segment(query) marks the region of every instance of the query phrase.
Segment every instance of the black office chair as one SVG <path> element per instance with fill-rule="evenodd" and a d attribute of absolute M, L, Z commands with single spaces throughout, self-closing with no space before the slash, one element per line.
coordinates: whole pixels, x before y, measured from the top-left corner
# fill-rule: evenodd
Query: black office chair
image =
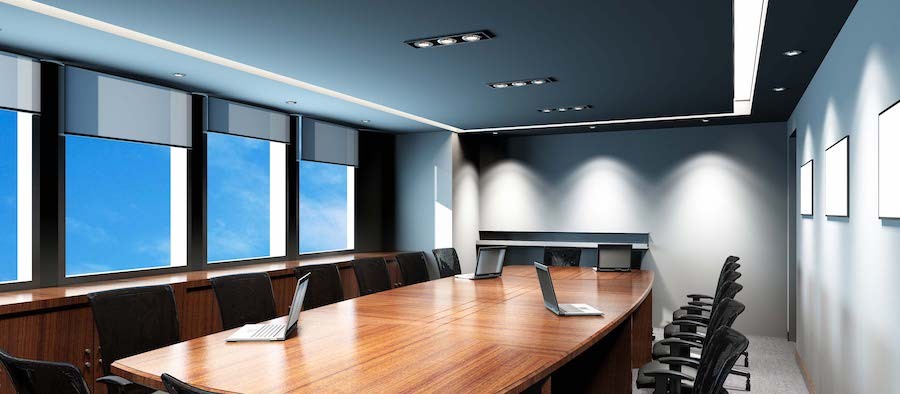
<path fill-rule="evenodd" d="M 295 268 L 295 276 L 298 280 L 308 273 L 310 274 L 307 292 L 304 299 L 303 310 L 307 310 L 343 301 L 344 297 L 342 282 L 339 271 L 336 265 L 332 264 L 317 265 L 303 266 Z"/>
<path fill-rule="evenodd" d="M 720 297 L 714 306 L 710 317 L 692 316 L 688 319 L 675 320 L 666 327 L 672 326 L 667 338 L 693 339 L 697 342 L 702 341 L 705 335 L 697 329 L 707 330 L 710 328 L 716 329 L 720 323 L 717 319 L 722 319 L 723 308 L 728 307 L 723 305 L 724 300 L 734 300 L 734 298 L 744 287 L 736 282 L 726 282 L 722 287 L 720 293 Z M 659 358 L 673 355 L 686 356 L 682 353 L 672 353 L 664 340 L 655 342 L 653 349 L 653 358 Z"/>
<path fill-rule="evenodd" d="M 437 262 L 440 278 L 450 277 L 456 275 L 461 274 L 461 269 L 458 255 L 455 248 L 441 248 L 439 249 L 434 249 L 432 252 Z"/>
<path fill-rule="evenodd" d="M 89 389 L 80 371 L 70 364 L 64 363 L 31 360 L 14 357 L 0 349 L 0 360 L 8 374 L 16 393 L 31 394 L 53 393 L 58 394 L 90 394 Z"/>
<path fill-rule="evenodd" d="M 168 285 L 161 285 L 113 290 L 88 294 L 88 298 L 99 337 L 103 376 L 96 381 L 105 384 L 110 393 L 150 393 L 154 390 L 138 385 L 123 378 L 111 374 L 110 366 L 114 361 L 127 357 L 170 345 L 180 341 L 178 315 L 172 288 Z"/>
<path fill-rule="evenodd" d="M 711 311 L 712 305 L 719 296 L 722 284 L 731 281 L 736 281 L 743 275 L 734 269 L 722 272 L 715 292 L 716 296 L 712 298 L 712 302 L 698 301 L 691 301 L 686 305 L 673 312 L 673 320 L 683 319 L 685 316 L 694 315 L 702 315 L 708 317 Z"/>
<path fill-rule="evenodd" d="M 644 370 L 643 375 L 654 380 L 655 393 L 662 394 L 666 393 L 673 394 L 689 393 L 708 394 L 725 393 L 724 384 L 739 356 L 747 349 L 749 342 L 745 336 L 730 327 L 721 327 L 712 334 L 706 345 L 700 360 L 678 357 L 669 357 L 659 360 L 666 365 Z M 696 368 L 696 373 L 677 370 L 683 367 Z M 638 388 L 646 388 L 638 385 Z"/>
<path fill-rule="evenodd" d="M 428 281 L 429 277 L 426 264 L 426 257 L 424 252 L 413 252 L 409 253 L 402 253 L 395 256 L 398 263 L 403 279 L 405 286 Z"/>
<path fill-rule="evenodd" d="M 217 394 L 213 392 L 197 388 L 187 384 L 179 380 L 168 374 L 164 373 L 161 378 L 166 388 L 166 391 L 170 394 Z"/>
<path fill-rule="evenodd" d="M 544 250 L 543 264 L 549 266 L 564 266 L 575 267 L 579 266 L 582 251 L 580 248 L 558 247 L 545 247 Z"/>
<path fill-rule="evenodd" d="M 352 261 L 352 265 L 359 287 L 360 297 L 378 292 L 392 289 L 390 278 L 384 258 L 366 258 Z"/>
<path fill-rule="evenodd" d="M 720 271 L 719 280 L 719 285 L 724 281 L 723 277 L 727 271 L 736 271 L 741 265 L 737 262 L 740 258 L 732 255 L 727 257 Z M 712 300 L 715 297 L 703 294 L 689 294 L 686 296 L 694 302 L 698 302 L 704 299 Z M 717 289 L 718 291 L 718 284 Z"/>
<path fill-rule="evenodd" d="M 209 279 L 218 302 L 223 328 L 225 330 L 273 319 L 277 316 L 274 294 L 271 279 L 266 272 L 222 276 Z"/>

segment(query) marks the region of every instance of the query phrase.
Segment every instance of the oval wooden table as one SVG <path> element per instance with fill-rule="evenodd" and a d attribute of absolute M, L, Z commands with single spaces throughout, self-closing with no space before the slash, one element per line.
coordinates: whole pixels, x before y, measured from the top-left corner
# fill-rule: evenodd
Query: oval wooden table
<path fill-rule="evenodd" d="M 607 313 L 602 317 L 558 317 L 544 307 L 535 269 L 531 266 L 506 266 L 502 278 L 476 281 L 448 278 L 402 287 L 302 312 L 299 331 L 284 342 L 254 343 L 225 343 L 229 330 L 115 361 L 112 373 L 146 386 L 163 389 L 159 375 L 166 372 L 196 387 L 219 392 L 260 393 L 315 392 L 460 392 L 583 391 L 619 393 L 631 392 L 631 368 L 650 359 L 652 287 L 654 276 L 650 270 L 627 273 L 594 273 L 590 268 L 556 267 L 550 268 L 559 301 L 563 303 L 590 303 Z"/>

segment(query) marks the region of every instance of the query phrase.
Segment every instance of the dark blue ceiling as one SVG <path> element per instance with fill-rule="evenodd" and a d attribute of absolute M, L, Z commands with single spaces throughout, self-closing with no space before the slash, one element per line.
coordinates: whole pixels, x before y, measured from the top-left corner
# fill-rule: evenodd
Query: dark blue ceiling
<path fill-rule="evenodd" d="M 387 2 L 336 0 L 323 1 L 119 0 L 44 0 L 46 4 L 145 33 L 460 128 L 476 128 L 581 121 L 730 112 L 733 98 L 732 9 L 730 1 L 687 0 L 579 1 L 554 2 L 510 0 L 441 2 L 398 0 Z M 9 6 L 0 4 L 0 46 L 100 66 L 201 91 L 367 127 L 399 132 L 434 131 L 433 127 L 135 42 Z M 483 29 L 491 30 L 497 37 L 489 41 L 440 48 L 414 49 L 402 43 L 406 40 Z M 548 85 L 510 89 L 489 89 L 486 82 L 553 76 L 558 82 Z M 541 114 L 537 108 L 591 104 L 589 111 Z M 785 0 L 770 0 L 770 19 L 780 3 L 784 13 L 794 12 Z M 840 26 L 847 14 L 825 15 Z M 172 79 L 172 72 L 187 72 L 186 79 Z M 299 105 L 285 105 L 285 100 L 298 100 Z M 774 106 L 793 108 L 794 101 Z M 814 68 L 800 73 L 811 78 Z M 358 122 L 362 119 L 372 119 L 368 126 Z"/>

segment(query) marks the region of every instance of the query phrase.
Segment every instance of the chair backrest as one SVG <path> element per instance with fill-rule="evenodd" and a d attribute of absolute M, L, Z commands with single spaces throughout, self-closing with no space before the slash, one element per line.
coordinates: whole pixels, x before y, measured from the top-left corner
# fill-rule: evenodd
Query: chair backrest
<path fill-rule="evenodd" d="M 739 315 L 745 310 L 745 305 L 729 297 L 722 299 L 714 308 L 711 313 L 707 328 L 707 332 L 714 332 L 721 327 L 730 327 Z M 730 282 L 725 286 L 740 286 L 742 285 Z M 708 340 L 709 336 L 704 337 L 704 342 Z"/>
<path fill-rule="evenodd" d="M 332 264 L 303 266 L 295 268 L 295 275 L 298 280 L 308 273 L 310 274 L 307 293 L 304 299 L 303 310 L 307 310 L 338 302 L 343 301 L 344 297 L 342 282 L 339 271 L 336 265 Z"/>
<path fill-rule="evenodd" d="M 102 367 L 105 375 L 110 375 L 110 365 L 116 360 L 180 342 L 178 315 L 172 288 L 168 285 L 161 285 L 113 290 L 88 294 L 88 298 L 99 337 L 103 362 Z"/>
<path fill-rule="evenodd" d="M 722 283 L 726 281 L 729 273 L 737 271 L 737 270 L 741 265 L 735 261 L 729 261 L 727 258 L 726 261 L 723 265 L 719 276 L 715 294 L 717 294 L 721 287 Z M 730 259 L 735 256 L 730 256 L 729 259 Z"/>
<path fill-rule="evenodd" d="M 89 394 L 89 390 L 80 371 L 72 365 L 64 363 L 30 360 L 13 357 L 0 349 L 0 360 L 9 376 L 16 393 L 23 394 L 40 394 L 45 393 L 68 394 Z"/>
<path fill-rule="evenodd" d="M 722 279 L 717 287 L 716 292 L 714 295 L 713 304 L 715 304 L 719 299 L 723 298 L 721 295 L 724 284 L 728 282 L 735 282 L 743 275 L 739 272 L 735 271 L 729 271 L 724 274 Z"/>
<path fill-rule="evenodd" d="M 388 290 L 392 288 L 389 274 L 387 270 L 386 261 L 382 258 L 366 258 L 352 261 L 352 266 L 358 282 L 360 296 L 367 295 L 382 291 Z"/>
<path fill-rule="evenodd" d="M 395 256 L 403 278 L 404 285 L 409 285 L 429 281 L 429 276 L 426 264 L 426 258 L 424 252 L 413 252 L 409 253 L 402 253 Z"/>
<path fill-rule="evenodd" d="M 443 278 L 461 274 L 461 269 L 458 255 L 455 248 L 440 248 L 432 251 L 437 263 L 440 277 Z"/>
<path fill-rule="evenodd" d="M 747 349 L 749 342 L 745 336 L 730 327 L 721 327 L 712 333 L 704 346 L 694 383 L 693 393 L 724 393 L 723 386 L 739 356 Z"/>
<path fill-rule="evenodd" d="M 168 374 L 165 373 L 160 376 L 166 388 L 166 391 L 170 394 L 215 394 L 215 393 L 194 387 L 183 382 L 175 378 Z"/>
<path fill-rule="evenodd" d="M 580 248 L 558 247 L 544 247 L 544 253 L 543 264 L 549 266 L 579 266 L 582 251 Z"/>
<path fill-rule="evenodd" d="M 274 294 L 270 276 L 265 272 L 223 276 L 211 278 L 210 282 L 215 293 L 220 311 L 223 329 L 227 330 L 245 325 L 273 319 L 277 316 Z"/>

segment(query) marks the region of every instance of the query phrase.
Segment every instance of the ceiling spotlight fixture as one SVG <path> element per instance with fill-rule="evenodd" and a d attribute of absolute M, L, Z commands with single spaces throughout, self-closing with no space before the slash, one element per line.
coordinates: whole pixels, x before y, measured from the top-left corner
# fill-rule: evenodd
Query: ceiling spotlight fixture
<path fill-rule="evenodd" d="M 365 119 L 360 121 L 363 123 L 370 123 L 371 121 L 372 120 Z"/>
<path fill-rule="evenodd" d="M 709 123 L 710 120 L 708 119 L 702 119 L 701 121 L 704 123 Z"/>
<path fill-rule="evenodd" d="M 593 107 L 590 105 L 578 105 L 576 106 L 566 107 L 544 108 L 538 109 L 538 111 L 544 113 L 559 112 L 578 111 L 582 111 Z"/>
<path fill-rule="evenodd" d="M 800 55 L 804 53 L 804 51 L 799 49 L 791 49 L 793 50 L 788 50 L 784 52 L 783 53 L 784 56 L 792 57 Z"/>
<path fill-rule="evenodd" d="M 441 45 L 451 45 L 456 43 L 459 41 L 455 38 L 451 37 L 445 37 L 437 40 L 437 43 Z"/>
<path fill-rule="evenodd" d="M 447 46 L 459 44 L 470 43 L 488 40 L 494 37 L 492 33 L 484 29 L 483 31 L 469 32 L 447 35 L 435 36 L 435 37 L 404 41 L 408 45 L 414 48 L 422 49 L 425 48 Z"/>
<path fill-rule="evenodd" d="M 486 84 L 493 88 L 504 88 L 512 86 L 515 87 L 522 87 L 532 85 L 540 85 L 556 81 L 552 78 L 549 77 L 545 78 L 532 79 L 524 80 L 520 80 L 500 82 L 493 82 Z"/>
<path fill-rule="evenodd" d="M 293 100 L 289 100 L 285 102 L 286 104 L 291 105 L 296 105 L 297 103 L 298 102 Z"/>
<path fill-rule="evenodd" d="M 186 74 L 182 73 L 175 72 L 177 73 L 173 73 L 173 76 L 179 78 L 187 77 L 186 76 Z"/>
<path fill-rule="evenodd" d="M 596 129 L 597 126 L 590 126 L 589 129 Z"/>
<path fill-rule="evenodd" d="M 780 87 L 774 87 L 772 90 L 775 92 L 782 92 L 786 90 L 787 90 L 787 88 L 778 86 Z"/>
<path fill-rule="evenodd" d="M 498 132 L 492 132 L 493 135 L 497 135 L 500 133 Z"/>

